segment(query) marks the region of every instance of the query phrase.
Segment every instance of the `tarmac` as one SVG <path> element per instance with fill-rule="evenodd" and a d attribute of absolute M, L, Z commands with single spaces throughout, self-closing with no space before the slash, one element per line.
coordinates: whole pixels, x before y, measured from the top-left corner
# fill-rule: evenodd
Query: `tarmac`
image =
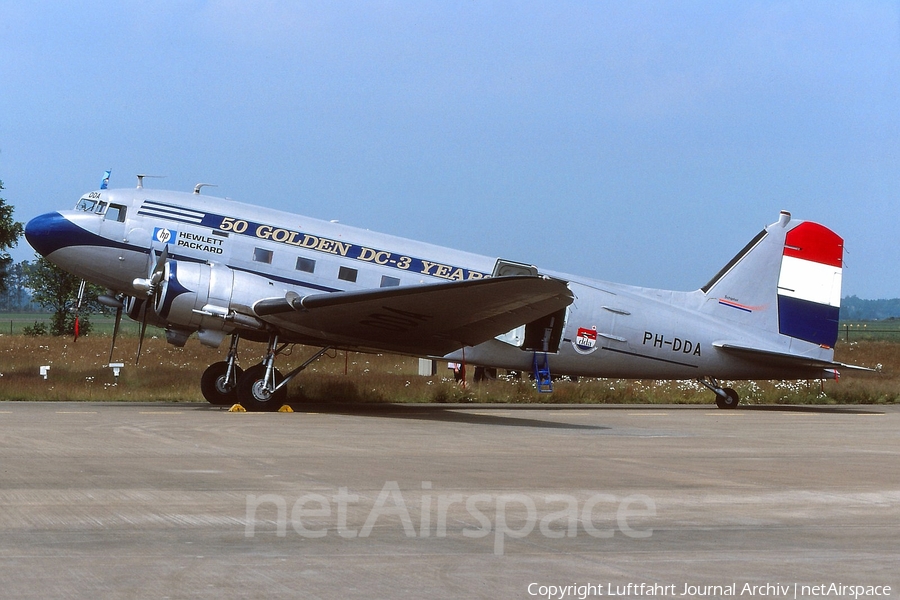
<path fill-rule="evenodd" d="M 189 403 L 0 403 L 0 593 L 2 598 L 700 598 L 900 598 L 900 407 L 747 407 L 721 411 L 712 406 L 542 406 L 478 405 L 294 406 L 295 413 L 230 413 L 221 408 Z"/>

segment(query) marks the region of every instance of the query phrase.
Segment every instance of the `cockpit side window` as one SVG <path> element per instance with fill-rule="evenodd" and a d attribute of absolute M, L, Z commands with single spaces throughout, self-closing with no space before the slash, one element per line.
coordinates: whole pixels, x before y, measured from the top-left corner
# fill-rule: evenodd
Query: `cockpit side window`
<path fill-rule="evenodd" d="M 126 211 L 126 207 L 122 205 L 110 204 L 108 209 L 106 212 L 105 219 L 114 221 L 123 222 L 125 221 Z"/>
<path fill-rule="evenodd" d="M 100 201 L 98 205 L 96 211 L 95 209 L 96 214 L 102 215 L 106 213 L 107 204 L 108 203 Z"/>
<path fill-rule="evenodd" d="M 89 212 L 94 212 L 97 204 L 96 200 L 85 198 L 81 198 L 74 209 Z"/>

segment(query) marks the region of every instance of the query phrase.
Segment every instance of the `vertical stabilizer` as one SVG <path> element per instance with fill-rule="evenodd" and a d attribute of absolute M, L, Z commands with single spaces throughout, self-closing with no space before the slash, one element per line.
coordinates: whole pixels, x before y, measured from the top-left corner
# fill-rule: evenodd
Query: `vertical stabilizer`
<path fill-rule="evenodd" d="M 806 221 L 791 221 L 789 213 L 782 212 L 778 221 L 761 232 L 701 290 L 707 297 L 706 309 L 718 317 L 829 348 L 833 347 L 837 339 L 841 289 L 843 240 L 831 230 L 817 223 Z"/>

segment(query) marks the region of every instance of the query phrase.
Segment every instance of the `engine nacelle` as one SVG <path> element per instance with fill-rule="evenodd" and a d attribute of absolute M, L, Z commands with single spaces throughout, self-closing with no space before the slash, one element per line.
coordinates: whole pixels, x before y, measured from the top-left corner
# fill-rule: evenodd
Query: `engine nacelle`
<path fill-rule="evenodd" d="M 276 290 L 270 280 L 259 276 L 235 270 L 219 264 L 197 263 L 170 260 L 166 262 L 162 279 L 154 299 L 154 312 L 163 320 L 180 330 L 207 332 L 230 332 L 238 328 L 260 329 L 265 325 L 251 314 L 250 305 L 261 297 L 283 293 L 281 289 Z M 201 335 L 201 341 L 210 345 L 217 345 L 214 340 L 221 341 L 222 335 Z"/>

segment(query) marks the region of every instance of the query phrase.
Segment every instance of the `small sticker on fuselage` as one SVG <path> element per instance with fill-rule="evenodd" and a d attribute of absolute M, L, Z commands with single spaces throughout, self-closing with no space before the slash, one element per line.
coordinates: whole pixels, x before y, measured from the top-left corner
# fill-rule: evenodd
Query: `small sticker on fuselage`
<path fill-rule="evenodd" d="M 162 243 L 169 244 L 173 242 L 177 236 L 177 231 L 166 228 L 158 227 L 154 229 L 153 240 L 154 241 Z"/>
<path fill-rule="evenodd" d="M 582 354 L 590 354 L 596 350 L 597 335 L 596 326 L 589 329 L 585 328 L 578 328 L 576 339 L 572 342 L 574 350 Z"/>

